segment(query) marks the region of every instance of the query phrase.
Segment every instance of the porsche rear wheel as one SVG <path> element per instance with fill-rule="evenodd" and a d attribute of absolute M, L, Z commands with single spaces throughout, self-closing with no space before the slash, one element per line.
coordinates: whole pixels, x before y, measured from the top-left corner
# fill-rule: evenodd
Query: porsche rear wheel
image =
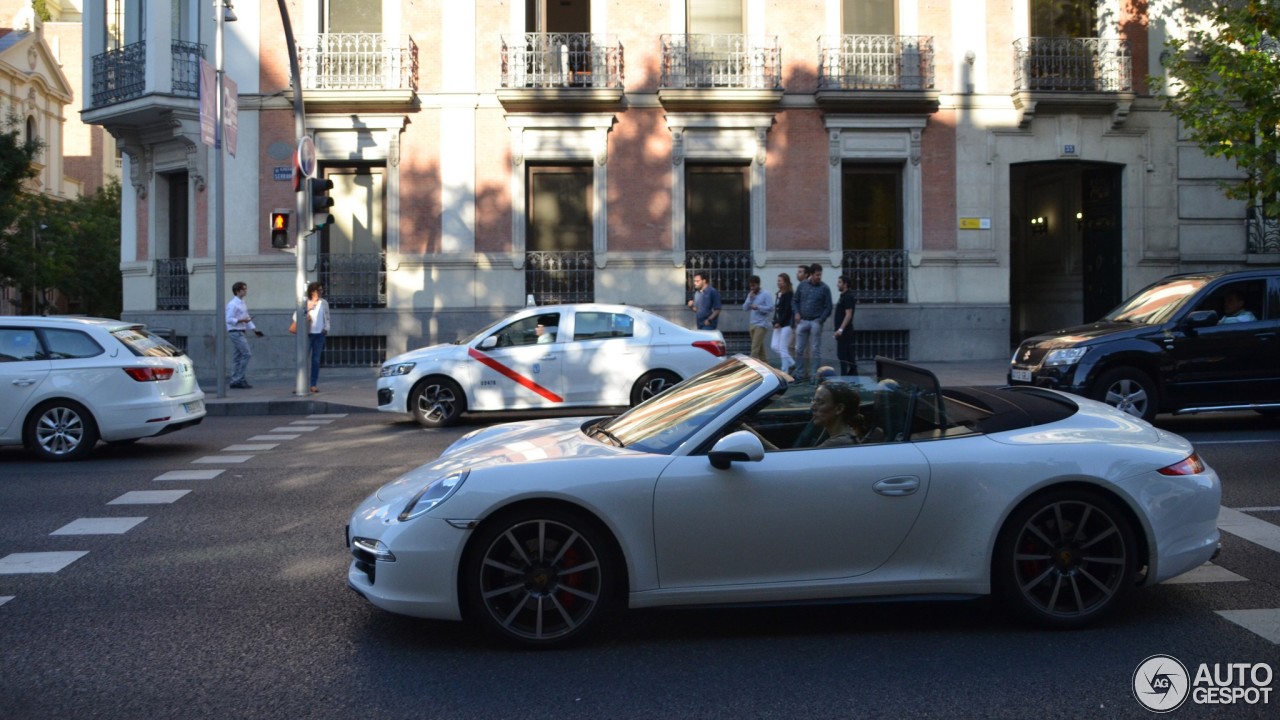
<path fill-rule="evenodd" d="M 466 408 L 466 399 L 459 386 L 447 377 L 429 377 L 418 383 L 410 394 L 410 406 L 415 420 L 422 426 L 432 428 L 447 427 L 456 424 Z"/>
<path fill-rule="evenodd" d="M 464 558 L 465 585 L 469 616 L 500 638 L 523 645 L 543 647 L 567 643 L 585 635 L 610 605 L 616 568 L 606 539 L 595 525 L 571 511 L 554 508 L 530 508 L 495 520 L 479 528 Z"/>
<path fill-rule="evenodd" d="M 631 394 L 631 402 L 633 406 L 663 392 L 679 382 L 680 378 L 672 372 L 663 370 L 655 370 L 646 373 L 639 378 L 633 387 Z"/>
<path fill-rule="evenodd" d="M 1120 604 L 1136 582 L 1138 546 L 1129 519 L 1112 500 L 1086 490 L 1068 489 L 1045 494 L 1028 500 L 1011 515 L 999 537 L 993 565 L 993 585 L 999 598 L 1022 617 L 1042 626 L 1057 628 L 1081 627 L 1098 619 Z"/>

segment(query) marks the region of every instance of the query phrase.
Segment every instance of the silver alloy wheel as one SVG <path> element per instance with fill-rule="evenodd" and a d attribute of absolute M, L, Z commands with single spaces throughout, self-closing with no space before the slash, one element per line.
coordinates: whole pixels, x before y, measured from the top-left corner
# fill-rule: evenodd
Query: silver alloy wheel
<path fill-rule="evenodd" d="M 443 427 L 454 424 L 463 411 L 465 402 L 457 385 L 448 379 L 438 378 L 426 382 L 416 390 L 414 400 L 415 416 L 420 424 L 429 427 Z"/>
<path fill-rule="evenodd" d="M 34 440 L 41 452 L 51 457 L 66 457 L 75 453 L 82 445 L 90 432 L 84 419 L 75 409 L 64 405 L 55 405 L 48 408 L 36 418 L 34 428 Z"/>
<path fill-rule="evenodd" d="M 1109 509 L 1088 499 L 1048 502 L 1028 517 L 1014 535 L 1012 551 L 1012 577 L 1024 603 L 1047 616 L 1063 620 L 1083 618 L 1106 609 L 1125 589 L 1133 560 L 1127 534 Z"/>
<path fill-rule="evenodd" d="M 1133 378 L 1120 377 L 1107 388 L 1103 400 L 1108 404 L 1137 417 L 1145 417 L 1147 412 L 1150 399 L 1144 385 Z"/>
<path fill-rule="evenodd" d="M 679 382 L 679 378 L 672 373 L 665 371 L 651 371 L 640 378 L 637 384 L 637 388 L 633 393 L 633 405 L 643 402 L 665 391 Z"/>
<path fill-rule="evenodd" d="M 543 643 L 575 634 L 594 618 L 603 601 L 604 579 L 600 556 L 596 548 L 586 536 L 570 525 L 546 517 L 517 521 L 499 532 L 484 550 L 480 560 L 477 591 L 484 610 L 498 630 L 515 639 L 528 642 Z"/>

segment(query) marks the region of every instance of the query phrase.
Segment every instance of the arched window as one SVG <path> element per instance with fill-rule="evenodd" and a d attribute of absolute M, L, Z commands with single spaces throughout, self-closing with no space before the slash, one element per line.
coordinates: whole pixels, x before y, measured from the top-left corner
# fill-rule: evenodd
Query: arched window
<path fill-rule="evenodd" d="M 25 123 L 25 139 L 27 143 L 32 143 L 37 142 L 38 139 L 36 133 L 36 124 L 33 116 L 28 116 Z"/>

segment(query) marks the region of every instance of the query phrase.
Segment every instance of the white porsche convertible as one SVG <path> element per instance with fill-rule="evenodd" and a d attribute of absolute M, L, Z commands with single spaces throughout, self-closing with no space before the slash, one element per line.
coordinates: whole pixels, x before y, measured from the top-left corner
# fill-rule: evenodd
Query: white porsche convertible
<path fill-rule="evenodd" d="M 550 645 L 580 638 L 611 607 L 808 602 L 919 596 L 966 598 L 992 593 L 1026 618 L 1049 627 L 1079 627 L 1110 613 L 1131 590 L 1183 574 L 1217 555 L 1220 481 L 1186 440 L 1097 402 L 1040 388 L 942 388 L 928 370 L 880 358 L 876 377 L 834 378 L 857 405 L 867 432 L 850 444 L 823 443 L 811 420 L 810 400 L 821 393 L 749 358 L 738 355 L 615 417 L 540 420 L 493 426 L 467 434 L 434 460 L 382 487 L 355 510 L 347 530 L 350 586 L 381 609 L 418 617 L 469 620 L 522 645 Z"/>

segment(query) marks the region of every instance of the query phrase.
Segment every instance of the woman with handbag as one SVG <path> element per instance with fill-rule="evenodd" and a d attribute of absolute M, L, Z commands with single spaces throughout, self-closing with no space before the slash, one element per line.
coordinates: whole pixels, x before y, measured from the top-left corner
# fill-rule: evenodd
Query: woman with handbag
<path fill-rule="evenodd" d="M 310 393 L 318 393 L 318 377 L 321 359 L 327 334 L 330 328 L 330 316 L 328 303 L 323 298 L 323 285 L 319 282 L 311 282 L 307 288 L 307 325 L 310 355 Z"/>

